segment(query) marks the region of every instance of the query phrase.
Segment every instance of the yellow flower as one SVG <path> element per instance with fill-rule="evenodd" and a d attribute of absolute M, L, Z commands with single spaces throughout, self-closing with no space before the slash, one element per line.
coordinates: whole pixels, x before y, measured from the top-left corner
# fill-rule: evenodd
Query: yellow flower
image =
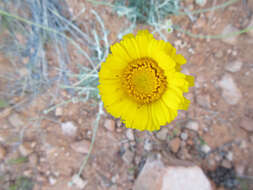
<path fill-rule="evenodd" d="M 186 63 L 185 59 L 181 54 L 176 54 L 176 50 L 170 43 L 155 39 L 151 33 L 147 30 L 140 30 L 136 36 L 128 34 L 119 42 L 111 46 L 111 54 L 109 54 L 105 62 L 101 63 L 101 68 L 99 74 L 99 91 L 106 110 L 115 117 L 120 118 L 127 128 L 132 128 L 140 130 L 146 130 L 150 131 L 159 130 L 161 126 L 170 122 L 176 118 L 177 114 L 177 110 L 181 109 L 186 110 L 191 102 L 183 96 L 183 92 L 188 92 L 188 88 L 194 85 L 194 77 L 181 73 L 181 65 Z"/>

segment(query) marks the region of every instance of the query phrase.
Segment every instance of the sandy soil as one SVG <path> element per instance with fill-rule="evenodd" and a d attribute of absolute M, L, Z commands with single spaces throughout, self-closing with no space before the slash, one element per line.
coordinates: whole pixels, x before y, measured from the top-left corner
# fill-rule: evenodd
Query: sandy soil
<path fill-rule="evenodd" d="M 249 32 L 244 34 L 226 39 L 197 39 L 176 31 L 171 34 L 164 33 L 172 44 L 187 58 L 188 62 L 183 68 L 184 72 L 195 76 L 196 84 L 186 96 L 190 99 L 192 103 L 188 111 L 180 111 L 177 119 L 160 131 L 152 133 L 127 130 L 120 122 L 109 115 L 103 116 L 100 122 L 94 148 L 86 166 L 81 175 L 83 182 L 87 182 L 84 190 L 130 190 L 147 157 L 153 154 L 160 154 L 165 163 L 172 159 L 186 160 L 201 166 L 204 171 L 213 170 L 220 165 L 235 171 L 244 180 L 238 190 L 244 187 L 251 190 L 249 176 L 253 176 L 253 76 L 253 64 L 252 60 L 253 48 L 253 34 Z M 0 188 L 6 189 L 11 184 L 20 176 L 25 176 L 35 182 L 35 189 L 49 190 L 70 189 L 78 189 L 74 184 L 71 188 L 68 184 L 74 174 L 78 171 L 87 151 L 91 140 L 93 123 L 98 109 L 94 101 L 87 104 L 79 103 L 70 103 L 45 115 L 42 111 L 48 107 L 47 102 L 50 97 L 47 92 L 22 109 L 0 108 L 0 175 Z M 237 30 L 249 26 L 252 21 L 253 5 L 252 1 L 248 1 L 248 6 L 244 6 L 239 2 L 224 9 L 206 12 L 196 16 L 196 20 L 192 23 L 186 16 L 172 17 L 173 22 L 196 34 L 219 34 L 225 31 L 232 32 L 231 25 Z M 110 42 L 116 41 L 119 30 L 129 22 L 122 18 L 118 18 L 109 7 L 95 6 L 82 0 L 67 0 L 74 15 L 82 9 L 81 5 L 85 5 L 87 9 L 93 8 L 99 12 L 110 32 Z M 59 96 L 58 103 L 70 97 L 66 92 L 62 91 Z M 7 61 L 0 61 L 0 70 L 12 70 L 5 65 Z M 62 126 L 67 123 L 73 131 L 65 134 Z M 192 1 L 188 0 L 185 6 L 192 6 Z M 213 6 L 210 0 L 205 7 Z M 195 5 L 189 8 L 197 9 L 201 7 Z M 190 130 L 190 122 L 196 127 Z M 84 14 L 79 20 L 86 19 Z M 136 30 L 144 27 L 139 25 Z M 224 189 L 222 186 L 216 189 Z"/>

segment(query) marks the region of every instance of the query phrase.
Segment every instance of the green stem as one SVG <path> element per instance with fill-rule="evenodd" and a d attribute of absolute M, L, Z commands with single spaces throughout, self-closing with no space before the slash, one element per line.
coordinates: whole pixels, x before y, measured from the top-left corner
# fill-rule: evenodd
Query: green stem
<path fill-rule="evenodd" d="M 218 39 L 227 38 L 242 34 L 243 33 L 249 32 L 249 31 L 253 29 L 253 26 L 250 26 L 246 28 L 239 31 L 227 33 L 227 34 L 210 35 L 194 34 L 191 32 L 187 30 L 185 30 L 176 25 L 173 25 L 173 29 L 174 29 L 185 34 L 189 35 L 190 37 L 202 39 Z"/>

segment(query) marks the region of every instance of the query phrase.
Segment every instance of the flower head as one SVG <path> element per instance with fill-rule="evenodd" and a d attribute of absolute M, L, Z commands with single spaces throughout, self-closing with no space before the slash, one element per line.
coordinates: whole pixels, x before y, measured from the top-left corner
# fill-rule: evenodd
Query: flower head
<path fill-rule="evenodd" d="M 119 42 L 111 46 L 111 54 L 109 54 L 105 62 L 102 63 L 99 75 L 99 91 L 106 110 L 115 117 L 120 118 L 126 127 L 141 130 L 148 130 L 150 131 L 159 130 L 161 126 L 169 123 L 176 118 L 178 109 L 186 110 L 191 102 L 183 96 L 183 92 L 188 92 L 188 88 L 194 85 L 194 77 L 181 73 L 181 65 L 186 63 L 185 59 L 181 54 L 176 54 L 176 50 L 170 43 L 155 39 L 147 30 L 140 30 L 136 36 L 128 34 Z"/>

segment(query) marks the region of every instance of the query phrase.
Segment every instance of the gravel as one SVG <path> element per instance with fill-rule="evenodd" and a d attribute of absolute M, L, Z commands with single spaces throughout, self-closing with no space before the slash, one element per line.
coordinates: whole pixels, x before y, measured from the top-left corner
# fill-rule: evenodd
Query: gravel
<path fill-rule="evenodd" d="M 68 121 L 66 122 L 61 124 L 62 133 L 67 136 L 75 136 L 77 131 L 77 127 L 72 123 L 74 122 Z"/>
<path fill-rule="evenodd" d="M 236 189 L 239 183 L 238 179 L 237 181 L 236 173 L 234 169 L 235 168 L 226 168 L 222 166 L 218 166 L 214 171 L 208 171 L 207 174 L 213 181 L 218 187 L 221 186 L 222 186 L 229 189 Z"/>

